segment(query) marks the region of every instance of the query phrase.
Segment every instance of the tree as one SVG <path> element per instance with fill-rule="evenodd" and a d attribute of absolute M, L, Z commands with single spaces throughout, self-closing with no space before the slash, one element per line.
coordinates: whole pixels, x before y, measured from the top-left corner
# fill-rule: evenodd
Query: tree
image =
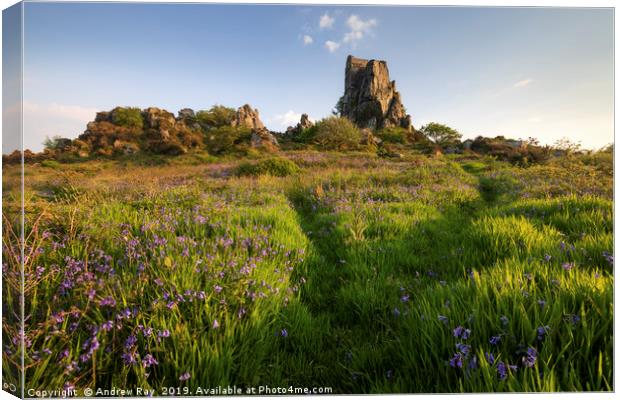
<path fill-rule="evenodd" d="M 581 149 L 581 144 L 578 142 L 576 143 L 565 137 L 555 141 L 552 147 L 557 150 L 563 151 L 567 155 L 578 153 Z"/>
<path fill-rule="evenodd" d="M 342 116 L 343 109 L 344 105 L 344 96 L 341 96 L 338 101 L 333 110 L 332 111 L 332 115 L 335 116 Z"/>
<path fill-rule="evenodd" d="M 462 136 L 459 132 L 452 128 L 445 125 L 438 123 L 432 122 L 420 128 L 420 131 L 436 144 L 442 146 L 457 144 Z"/>

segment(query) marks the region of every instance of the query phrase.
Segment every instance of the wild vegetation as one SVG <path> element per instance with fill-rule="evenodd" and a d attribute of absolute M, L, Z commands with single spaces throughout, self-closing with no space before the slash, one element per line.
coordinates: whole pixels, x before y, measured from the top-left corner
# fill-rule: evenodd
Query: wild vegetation
<path fill-rule="evenodd" d="M 439 156 L 420 154 L 410 133 L 393 129 L 375 133 L 383 141 L 380 149 L 352 144 L 350 127 L 344 126 L 337 142 L 323 143 L 321 127 L 339 123 L 336 118 L 317 124 L 307 136 L 309 148 L 291 139 L 277 155 L 247 151 L 240 161 L 235 141 L 220 146 L 216 126 L 204 140 L 209 151 L 198 149 L 176 157 L 141 153 L 72 161 L 52 160 L 27 165 L 25 173 L 25 308 L 27 316 L 24 340 L 27 385 L 31 388 L 73 388 L 144 387 L 161 393 L 163 387 L 180 387 L 184 395 L 200 386 L 330 387 L 334 394 L 364 393 L 613 390 L 613 168 L 611 151 L 563 155 L 535 163 L 515 163 L 471 152 Z M 4 165 L 3 185 L 5 307 L 19 309 L 19 253 L 17 249 L 20 166 Z M 4 312 L 4 367 L 18 360 L 21 341 L 9 314 Z M 220 116 L 196 114 L 197 123 L 216 125 L 229 118 L 224 111 Z M 316 151 L 315 147 L 351 150 L 347 152 Z M 123 119 L 134 127 L 131 113 Z M 5 382 L 15 380 L 5 371 Z"/>

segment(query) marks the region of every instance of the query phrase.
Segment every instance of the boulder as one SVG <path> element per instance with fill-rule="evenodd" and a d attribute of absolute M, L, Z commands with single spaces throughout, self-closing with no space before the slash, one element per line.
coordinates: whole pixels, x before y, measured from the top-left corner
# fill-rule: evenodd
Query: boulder
<path fill-rule="evenodd" d="M 129 155 L 137 153 L 139 149 L 138 145 L 134 143 L 126 142 L 120 140 L 116 140 L 113 144 L 114 151 L 122 154 Z"/>
<path fill-rule="evenodd" d="M 259 117 L 258 109 L 252 109 L 251 105 L 246 104 L 237 110 L 231 124 L 234 127 L 242 127 L 249 128 L 253 130 L 258 130 L 266 128 Z"/>
<path fill-rule="evenodd" d="M 381 139 L 373 135 L 372 130 L 368 128 L 365 128 L 360 131 L 361 137 L 360 145 L 361 144 L 366 146 L 371 145 L 378 145 L 382 143 Z"/>
<path fill-rule="evenodd" d="M 165 110 L 160 109 L 155 107 L 150 107 L 142 111 L 142 114 L 144 122 L 144 129 L 157 129 L 166 130 L 172 128 L 175 124 L 176 120 L 173 114 Z"/>
<path fill-rule="evenodd" d="M 279 150 L 279 144 L 277 139 L 270 131 L 265 128 L 252 131 L 251 140 L 251 147 L 253 148 L 262 149 L 273 152 Z"/>
<path fill-rule="evenodd" d="M 362 128 L 378 129 L 390 127 L 401 127 L 409 130 L 413 129 L 410 116 L 406 114 L 400 95 L 396 88 L 396 82 L 390 80 L 387 62 L 379 60 L 367 60 L 356 58 L 350 55 L 347 59 L 345 71 L 345 92 L 339 103 L 341 115 L 348 118 Z"/>

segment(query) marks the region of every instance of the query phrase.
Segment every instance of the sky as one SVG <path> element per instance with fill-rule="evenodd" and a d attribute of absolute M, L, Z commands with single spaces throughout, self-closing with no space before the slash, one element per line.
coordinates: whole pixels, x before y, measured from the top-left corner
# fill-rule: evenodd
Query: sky
<path fill-rule="evenodd" d="M 97 3 L 24 3 L 24 147 L 39 151 L 46 136 L 77 137 L 97 112 L 119 106 L 160 107 L 175 113 L 181 108 L 206 109 L 217 103 L 237 108 L 247 102 L 258 109 L 266 127 L 280 132 L 297 123 L 302 112 L 315 120 L 329 116 L 344 88 L 345 59 L 349 53 L 361 58 L 387 60 L 390 74 L 417 129 L 430 121 L 447 124 L 462 133 L 465 138 L 502 135 L 514 138 L 536 137 L 546 145 L 564 137 L 587 148 L 599 148 L 613 141 L 613 13 L 611 9 L 350 6 Z"/>

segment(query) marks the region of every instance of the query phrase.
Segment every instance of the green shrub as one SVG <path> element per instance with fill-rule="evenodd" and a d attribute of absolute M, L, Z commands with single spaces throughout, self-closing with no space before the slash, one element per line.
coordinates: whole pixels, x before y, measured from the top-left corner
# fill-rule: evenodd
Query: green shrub
<path fill-rule="evenodd" d="M 251 138 L 251 130 L 247 128 L 227 126 L 222 126 L 217 128 L 211 129 L 205 134 L 205 144 L 210 154 L 221 154 L 239 149 L 239 145 L 249 143 Z"/>
<path fill-rule="evenodd" d="M 269 175 L 283 177 L 291 175 L 300 171 L 299 167 L 291 160 L 284 158 L 272 158 L 264 160 L 255 163 L 245 162 L 239 165 L 236 170 L 236 174 L 239 176 L 248 176 Z"/>
<path fill-rule="evenodd" d="M 54 169 L 60 167 L 60 163 L 58 161 L 54 160 L 43 160 L 41 163 L 42 166 Z"/>
<path fill-rule="evenodd" d="M 214 105 L 211 109 L 198 111 L 196 114 L 196 119 L 201 126 L 206 130 L 222 127 L 228 125 L 230 125 L 235 115 L 235 110 L 231 108 L 220 105 Z"/>
<path fill-rule="evenodd" d="M 388 143 L 393 143 L 404 144 L 413 140 L 412 133 L 405 129 L 400 127 L 392 127 L 390 128 L 384 128 L 377 132 L 376 136 L 380 138 L 383 142 Z"/>
<path fill-rule="evenodd" d="M 141 110 L 139 108 L 131 107 L 126 108 L 118 108 L 112 111 L 112 122 L 117 125 L 130 128 L 135 128 L 142 129 L 143 125 L 143 122 Z"/>
<path fill-rule="evenodd" d="M 345 118 L 332 116 L 319 121 L 314 127 L 307 130 L 307 132 L 302 132 L 308 142 L 315 144 L 324 149 L 339 150 L 353 150 L 359 148 L 361 138 L 361 134 L 358 128 L 349 120 Z"/>

